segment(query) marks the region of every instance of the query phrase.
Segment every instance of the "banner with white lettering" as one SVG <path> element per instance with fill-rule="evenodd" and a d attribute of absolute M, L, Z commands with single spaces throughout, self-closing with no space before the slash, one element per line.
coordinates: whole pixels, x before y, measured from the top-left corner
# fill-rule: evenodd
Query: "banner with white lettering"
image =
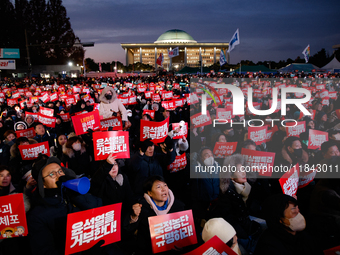
<path fill-rule="evenodd" d="M 280 184 L 283 192 L 284 194 L 292 196 L 296 195 L 297 189 L 298 189 L 299 175 L 299 164 L 297 164 L 294 166 L 279 179 Z"/>
<path fill-rule="evenodd" d="M 167 118 L 167 119 L 161 122 L 149 121 L 144 120 L 140 120 L 140 141 L 143 141 L 149 138 L 151 138 L 154 143 L 159 143 L 164 142 L 168 134 L 169 124 L 169 118 Z"/>
<path fill-rule="evenodd" d="M 130 158 L 129 141 L 129 135 L 128 131 L 104 131 L 100 132 L 94 132 L 93 134 L 94 156 L 96 161 L 101 160 L 106 160 L 109 155 L 113 153 L 117 158 Z"/>

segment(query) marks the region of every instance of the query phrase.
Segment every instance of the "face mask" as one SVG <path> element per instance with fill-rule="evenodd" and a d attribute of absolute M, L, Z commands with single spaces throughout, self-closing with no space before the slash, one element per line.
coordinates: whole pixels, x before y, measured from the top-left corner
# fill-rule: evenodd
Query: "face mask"
<path fill-rule="evenodd" d="M 76 151 L 80 151 L 81 149 L 81 144 L 79 143 L 74 143 L 72 146 L 72 148 Z"/>
<path fill-rule="evenodd" d="M 109 100 L 112 99 L 112 95 L 110 95 L 106 94 L 105 97 L 108 101 Z"/>
<path fill-rule="evenodd" d="M 304 216 L 300 213 L 298 213 L 294 218 L 288 219 L 290 224 L 288 227 L 293 231 L 303 231 L 306 227 L 306 222 Z"/>
<path fill-rule="evenodd" d="M 214 159 L 211 155 L 210 157 L 209 157 L 204 160 L 204 164 L 207 166 L 213 166 L 215 160 Z"/>
<path fill-rule="evenodd" d="M 294 155 L 296 155 L 299 159 L 302 155 L 302 148 L 298 149 L 294 149 Z"/>

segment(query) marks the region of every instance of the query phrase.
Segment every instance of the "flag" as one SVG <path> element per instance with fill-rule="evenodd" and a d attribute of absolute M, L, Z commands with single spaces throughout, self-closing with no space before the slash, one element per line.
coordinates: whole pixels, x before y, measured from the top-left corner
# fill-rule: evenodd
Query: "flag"
<path fill-rule="evenodd" d="M 99 71 L 102 72 L 102 67 L 100 62 L 99 65 Z"/>
<path fill-rule="evenodd" d="M 162 66 L 162 64 L 164 60 L 163 53 L 160 53 L 160 54 L 156 62 L 158 65 Z"/>
<path fill-rule="evenodd" d="M 220 61 L 220 66 L 222 66 L 227 63 L 225 55 L 223 49 L 221 49 L 219 63 Z"/>
<path fill-rule="evenodd" d="M 308 45 L 304 50 L 302 53 L 304 56 L 306 64 L 307 63 L 308 63 L 310 55 L 310 45 Z"/>
<path fill-rule="evenodd" d="M 228 53 L 229 52 L 231 52 L 234 48 L 235 46 L 240 44 L 239 31 L 239 30 L 238 28 L 232 37 L 229 43 Z"/>
<path fill-rule="evenodd" d="M 179 47 L 177 47 L 172 50 L 168 50 L 168 54 L 169 58 L 171 58 L 175 57 L 179 55 Z"/>

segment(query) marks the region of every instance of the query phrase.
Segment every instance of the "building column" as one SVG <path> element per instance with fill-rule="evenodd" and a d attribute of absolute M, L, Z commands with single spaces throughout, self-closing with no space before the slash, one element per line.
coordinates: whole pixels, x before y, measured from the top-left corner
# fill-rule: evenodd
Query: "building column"
<path fill-rule="evenodd" d="M 201 51 L 201 46 L 199 49 L 199 61 L 201 61 L 201 67 L 203 64 L 202 61 L 203 63 Z M 200 66 L 199 65 L 199 67 L 200 67 Z"/>
<path fill-rule="evenodd" d="M 170 70 L 172 70 L 172 58 L 171 58 L 168 56 L 170 60 L 169 69 Z M 172 47 L 170 47 L 170 52 L 172 49 Z"/>
<path fill-rule="evenodd" d="M 142 48 L 140 46 L 140 63 L 142 63 Z"/>
<path fill-rule="evenodd" d="M 126 62 L 126 66 L 128 66 L 128 52 L 127 48 L 125 48 L 125 52 Z"/>
<path fill-rule="evenodd" d="M 214 65 L 216 62 L 216 47 L 214 47 Z"/>
<path fill-rule="evenodd" d="M 157 67 L 157 47 L 155 47 L 155 53 L 154 62 L 155 60 L 154 65 L 156 69 Z"/>
<path fill-rule="evenodd" d="M 185 47 L 185 50 L 184 55 L 185 53 L 184 58 L 184 66 L 187 66 L 187 47 Z"/>

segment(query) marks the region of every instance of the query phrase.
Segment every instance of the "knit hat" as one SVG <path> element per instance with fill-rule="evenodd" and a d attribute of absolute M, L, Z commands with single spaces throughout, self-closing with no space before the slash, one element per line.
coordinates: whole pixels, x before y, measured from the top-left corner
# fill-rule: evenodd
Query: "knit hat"
<path fill-rule="evenodd" d="M 145 141 L 141 142 L 140 147 L 141 151 L 145 153 L 148 147 L 153 146 L 154 144 L 151 140 L 150 138 L 146 139 Z"/>
<path fill-rule="evenodd" d="M 216 235 L 219 238 L 225 243 L 226 243 L 232 239 L 236 234 L 236 232 L 234 228 L 226 221 L 222 218 L 213 218 L 206 222 L 206 223 L 202 232 L 202 238 L 204 242 L 206 242 Z"/>

